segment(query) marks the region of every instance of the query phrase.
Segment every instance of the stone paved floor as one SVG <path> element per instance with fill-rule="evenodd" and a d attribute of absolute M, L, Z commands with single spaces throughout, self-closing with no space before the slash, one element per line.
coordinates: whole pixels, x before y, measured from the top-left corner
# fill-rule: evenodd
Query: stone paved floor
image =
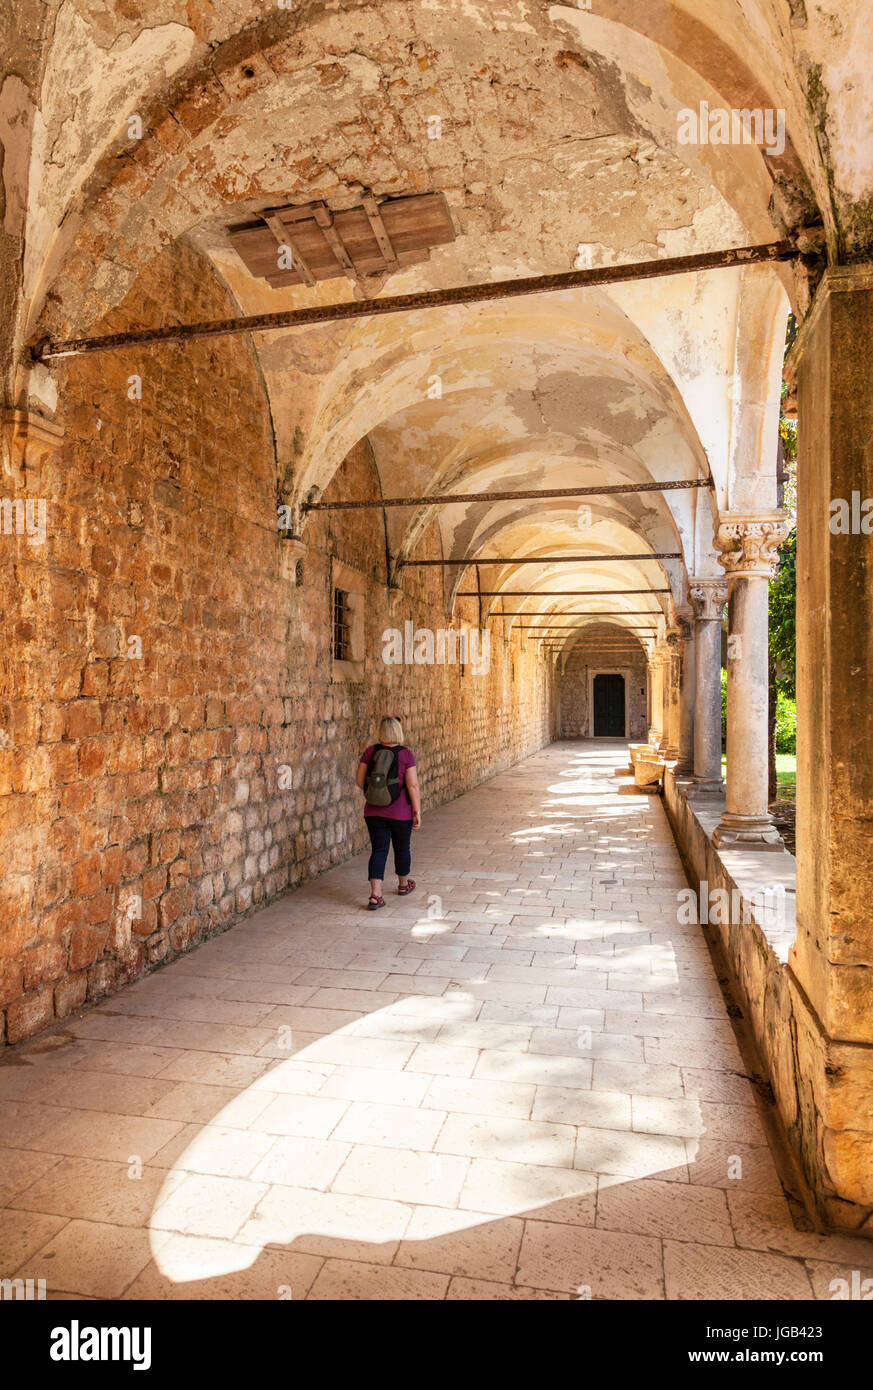
<path fill-rule="evenodd" d="M 50 1295 L 104 1298 L 521 1299 L 654 1299 L 831 1298 L 830 1280 L 873 1269 L 873 1243 L 795 1231 L 700 931 L 676 922 L 682 869 L 658 798 L 626 794 L 614 770 L 627 760 L 621 743 L 559 743 L 431 815 L 415 840 L 417 893 L 367 914 L 364 858 L 360 856 L 0 1064 L 0 1276 L 46 1278 Z"/>

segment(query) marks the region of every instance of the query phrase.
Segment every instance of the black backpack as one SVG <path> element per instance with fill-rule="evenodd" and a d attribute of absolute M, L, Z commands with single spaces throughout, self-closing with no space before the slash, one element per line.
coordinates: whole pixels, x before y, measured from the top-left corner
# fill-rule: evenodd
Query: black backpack
<path fill-rule="evenodd" d="M 399 771 L 399 755 L 400 747 L 393 748 L 377 743 L 371 757 L 364 783 L 364 789 L 367 802 L 377 806 L 387 806 L 393 804 L 398 798 L 402 790 L 403 784 Z"/>

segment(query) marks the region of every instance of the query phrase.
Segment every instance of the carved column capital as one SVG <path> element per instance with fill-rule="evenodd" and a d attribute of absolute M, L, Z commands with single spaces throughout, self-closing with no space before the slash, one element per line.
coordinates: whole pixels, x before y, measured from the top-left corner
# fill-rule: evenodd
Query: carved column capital
<path fill-rule="evenodd" d="M 721 620 L 722 611 L 728 597 L 727 582 L 722 578 L 695 578 L 690 579 L 689 595 L 696 619 L 700 621 Z"/>
<path fill-rule="evenodd" d="M 778 549 L 787 536 L 790 524 L 786 513 L 779 511 L 762 513 L 729 513 L 717 527 L 714 536 L 714 546 L 720 553 L 718 558 L 728 575 L 772 577 L 778 562 Z"/>

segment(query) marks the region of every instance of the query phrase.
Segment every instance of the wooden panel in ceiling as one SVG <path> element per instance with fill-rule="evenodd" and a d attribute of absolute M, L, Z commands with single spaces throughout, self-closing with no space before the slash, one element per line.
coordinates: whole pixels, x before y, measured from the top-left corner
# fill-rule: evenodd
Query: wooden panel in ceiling
<path fill-rule="evenodd" d="M 344 275 L 353 281 L 426 260 L 432 247 L 453 242 L 456 234 L 444 194 L 438 192 L 383 200 L 367 197 L 360 206 L 334 213 L 321 201 L 302 206 L 265 209 L 257 220 L 229 230 L 230 241 L 250 273 L 274 287 L 313 283 Z M 281 247 L 290 248 L 291 268 L 280 268 Z"/>

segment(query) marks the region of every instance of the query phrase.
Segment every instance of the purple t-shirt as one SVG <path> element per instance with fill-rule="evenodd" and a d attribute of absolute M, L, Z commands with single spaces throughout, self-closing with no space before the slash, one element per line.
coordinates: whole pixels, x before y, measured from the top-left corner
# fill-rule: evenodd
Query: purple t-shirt
<path fill-rule="evenodd" d="M 366 801 L 363 815 L 384 817 L 390 819 L 407 820 L 413 818 L 413 810 L 407 794 L 405 783 L 405 775 L 408 768 L 415 766 L 414 754 L 407 748 L 400 746 L 398 756 L 398 770 L 402 785 L 401 792 L 394 802 L 386 806 L 376 806 Z M 368 766 L 377 745 L 369 745 L 362 754 L 360 761 Z M 393 747 L 397 745 L 382 745 Z"/>

